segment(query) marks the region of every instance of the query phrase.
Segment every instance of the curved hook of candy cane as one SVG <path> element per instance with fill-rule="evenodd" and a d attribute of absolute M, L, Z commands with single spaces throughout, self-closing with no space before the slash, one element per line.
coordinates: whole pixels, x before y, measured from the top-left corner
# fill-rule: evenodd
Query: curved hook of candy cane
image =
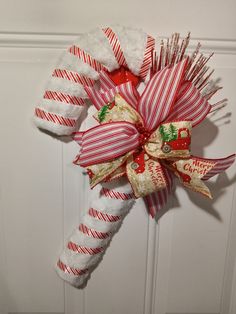
<path fill-rule="evenodd" d="M 56 67 L 53 71 L 42 98 L 39 101 L 34 116 L 34 122 L 38 127 L 52 132 L 59 135 L 70 135 L 76 130 L 76 123 L 78 119 L 86 109 L 85 103 L 88 98 L 84 88 L 94 86 L 99 79 L 99 73 L 102 71 L 112 71 L 119 68 L 123 63 L 124 59 L 128 68 L 135 74 L 139 76 L 144 80 L 148 73 L 152 64 L 152 57 L 151 52 L 154 48 L 155 42 L 153 38 L 139 29 L 117 26 L 104 29 L 98 28 L 91 32 L 84 34 L 80 34 L 75 43 L 66 50 L 61 57 Z"/>

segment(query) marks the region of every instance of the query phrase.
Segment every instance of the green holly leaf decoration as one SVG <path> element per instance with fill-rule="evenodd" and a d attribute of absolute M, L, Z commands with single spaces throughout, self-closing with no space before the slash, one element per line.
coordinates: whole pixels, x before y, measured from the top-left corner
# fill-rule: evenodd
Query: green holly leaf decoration
<path fill-rule="evenodd" d="M 99 123 L 100 122 L 102 122 L 105 118 L 106 114 L 109 109 L 109 105 L 104 105 L 100 110 L 98 114 Z"/>

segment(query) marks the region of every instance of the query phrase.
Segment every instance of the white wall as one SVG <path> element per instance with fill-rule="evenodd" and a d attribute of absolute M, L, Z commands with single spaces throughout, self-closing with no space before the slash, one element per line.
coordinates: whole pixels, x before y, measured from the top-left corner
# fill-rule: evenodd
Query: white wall
<path fill-rule="evenodd" d="M 221 77 L 224 88 L 219 97 L 229 97 L 228 106 L 197 128 L 194 137 L 194 153 L 210 157 L 222 157 L 236 151 L 235 138 L 236 97 L 235 90 L 236 68 L 236 38 L 235 1 L 194 1 L 190 0 L 166 1 L 109 1 L 37 0 L 5 1 L 0 2 L 0 95 L 1 99 L 0 130 L 1 153 L 0 164 L 0 314 L 13 313 L 115 314 L 236 314 L 236 275 L 235 263 L 236 249 L 235 166 L 209 186 L 215 197 L 211 202 L 178 187 L 176 197 L 170 205 L 171 209 L 157 223 L 149 219 L 141 201 L 131 212 L 117 235 L 99 267 L 93 274 L 85 290 L 77 290 L 63 283 L 54 272 L 53 267 L 63 243 L 85 209 L 87 196 L 84 192 L 87 185 L 79 169 L 73 166 L 71 162 L 78 151 L 76 144 L 62 142 L 38 131 L 31 122 L 34 107 L 53 66 L 62 50 L 76 38 L 76 33 L 84 32 L 98 25 L 108 25 L 117 23 L 141 27 L 154 36 L 165 36 L 176 30 L 184 34 L 191 29 L 193 39 L 192 46 L 201 39 L 207 53 L 214 50 L 216 54 L 210 63 L 216 69 L 214 77 Z M 231 116 L 223 117 L 230 112 Z"/>

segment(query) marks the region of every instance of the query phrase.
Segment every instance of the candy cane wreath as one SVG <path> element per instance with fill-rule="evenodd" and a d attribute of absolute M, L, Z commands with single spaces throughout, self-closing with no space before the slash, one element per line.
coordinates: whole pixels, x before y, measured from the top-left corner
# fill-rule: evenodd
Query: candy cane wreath
<path fill-rule="evenodd" d="M 85 284 L 91 272 L 102 257 L 112 237 L 121 224 L 124 218 L 139 196 L 144 198 L 152 218 L 164 206 L 173 187 L 174 178 L 177 177 L 184 186 L 209 197 L 211 194 L 204 181 L 228 168 L 234 161 L 235 155 L 219 159 L 206 159 L 190 155 L 191 129 L 204 120 L 209 113 L 222 107 L 223 101 L 210 105 L 209 100 L 217 91 L 218 87 L 207 88 L 212 71 L 206 65 L 208 58 L 199 53 L 199 44 L 191 56 L 186 56 L 186 51 L 189 41 L 189 36 L 181 41 L 178 34 L 174 34 L 166 43 L 162 42 L 156 54 L 155 39 L 140 30 L 126 27 L 116 26 L 111 28 L 97 29 L 89 33 L 79 35 L 76 42 L 64 53 L 57 67 L 53 72 L 42 99 L 35 111 L 34 121 L 38 127 L 52 132 L 58 135 L 72 135 L 81 147 L 80 152 L 73 163 L 87 168 L 91 187 L 97 186 L 98 193 L 91 199 L 88 211 L 70 238 L 56 265 L 56 270 L 60 276 L 75 287 L 79 287 Z M 93 121 L 92 127 L 82 131 L 77 131 L 77 120 L 90 103 L 97 111 L 88 115 L 87 121 Z"/>

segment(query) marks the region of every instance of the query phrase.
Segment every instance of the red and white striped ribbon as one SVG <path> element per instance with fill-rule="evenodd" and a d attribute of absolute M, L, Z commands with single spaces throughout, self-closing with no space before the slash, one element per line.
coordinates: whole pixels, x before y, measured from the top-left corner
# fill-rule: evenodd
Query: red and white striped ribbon
<path fill-rule="evenodd" d="M 168 115 L 167 121 L 180 120 L 192 120 L 192 126 L 195 126 L 204 120 L 204 119 L 209 112 L 211 108 L 211 106 L 194 85 L 190 82 L 185 82 L 181 87 L 178 94 L 177 99 L 169 116 Z"/>
<path fill-rule="evenodd" d="M 208 159 L 196 157 L 194 158 L 198 160 L 212 161 L 216 163 L 212 169 L 201 179 L 203 180 L 207 180 L 216 175 L 226 170 L 227 169 L 234 163 L 236 155 L 234 154 L 224 158 L 218 159 Z"/>
<path fill-rule="evenodd" d="M 79 227 L 79 229 L 80 231 L 88 236 L 98 239 L 104 239 L 108 238 L 111 234 L 108 232 L 104 232 L 98 231 L 94 229 L 88 227 L 84 224 L 80 224 Z"/>
<path fill-rule="evenodd" d="M 51 91 L 50 90 L 46 90 L 43 97 L 45 99 L 52 99 L 59 102 L 63 102 L 74 105 L 79 105 L 83 106 L 85 103 L 84 99 L 83 99 L 79 97 L 67 94 L 61 92 Z"/>
<path fill-rule="evenodd" d="M 83 134 L 81 146 L 82 146 L 80 157 L 80 165 L 85 167 L 91 165 L 111 160 L 133 150 L 139 146 L 139 134 L 134 125 L 126 122 L 112 122 L 110 123 L 102 124 L 87 131 Z M 184 71 L 187 65 L 188 59 L 184 59 L 172 68 L 165 68 L 153 77 L 145 90 L 138 104 L 139 110 L 145 122 L 144 127 L 148 130 L 154 130 L 168 115 L 175 100 L 181 83 L 184 77 Z M 131 103 L 136 109 L 137 103 L 137 95 L 134 94 L 134 87 L 127 83 L 121 85 L 110 91 L 102 94 L 91 88 L 86 88 L 87 93 L 94 104 L 96 103 L 96 107 L 101 107 L 100 99 L 103 99 L 104 103 L 108 103 L 111 98 L 118 89 L 123 92 L 129 103 Z M 122 90 L 122 86 L 126 86 Z M 131 88 L 126 88 L 128 86 Z"/>
<path fill-rule="evenodd" d="M 137 109 L 137 107 L 140 96 L 136 89 L 131 82 L 126 82 L 128 83 L 125 83 L 115 87 L 116 88 L 111 89 L 103 94 L 102 96 L 105 102 L 106 103 L 112 100 L 117 93 L 119 93 L 128 103 L 130 105 L 135 109 Z"/>
<path fill-rule="evenodd" d="M 158 191 L 148 195 L 144 197 L 144 199 L 147 205 L 148 210 L 153 219 L 154 218 L 157 212 L 163 208 L 167 202 L 169 194 L 172 192 L 173 186 L 173 179 L 172 175 L 170 171 L 164 167 L 162 167 L 162 169 L 164 173 L 166 181 L 166 187 L 161 190 Z"/>
<path fill-rule="evenodd" d="M 80 146 L 82 143 L 82 139 L 84 132 L 74 132 L 72 135 L 72 136 L 75 142 L 76 141 Z"/>
<path fill-rule="evenodd" d="M 99 125 L 84 132 L 82 137 L 81 150 L 80 155 L 79 164 L 84 167 L 95 164 L 101 163 L 105 161 L 113 159 L 126 153 L 131 151 L 139 146 L 139 133 L 135 126 L 128 122 L 113 122 Z"/>
<path fill-rule="evenodd" d="M 45 120 L 61 125 L 71 127 L 75 127 L 76 123 L 76 120 L 70 118 L 66 118 L 64 117 L 53 113 L 47 112 L 39 108 L 36 108 L 35 111 L 35 115 L 40 118 L 44 120 Z"/>
<path fill-rule="evenodd" d="M 90 208 L 88 214 L 93 217 L 106 222 L 114 222 L 119 221 L 122 217 L 123 216 L 112 215 L 104 213 L 93 208 Z"/>
<path fill-rule="evenodd" d="M 92 255 L 98 254 L 104 251 L 104 248 L 102 247 L 93 248 L 85 246 L 78 245 L 75 243 L 71 241 L 69 241 L 67 245 L 67 247 L 68 249 L 73 251 L 77 253 L 83 254 L 87 254 Z"/>
<path fill-rule="evenodd" d="M 127 62 L 126 62 L 124 54 L 121 48 L 121 46 L 118 38 L 114 31 L 111 28 L 107 27 L 109 28 L 104 28 L 103 31 L 107 38 L 113 51 L 116 58 L 117 62 L 120 66 L 127 66 Z"/>
<path fill-rule="evenodd" d="M 124 200 L 134 199 L 135 197 L 134 193 L 124 193 L 117 191 L 116 191 L 112 189 L 105 188 L 103 187 L 100 192 L 101 197 L 103 195 L 109 198 Z"/>
<path fill-rule="evenodd" d="M 65 79 L 71 81 L 75 83 L 78 83 L 84 86 L 88 86 L 92 87 L 95 83 L 96 82 L 92 79 L 88 77 L 81 75 L 76 72 L 71 71 L 63 69 L 55 69 L 52 74 L 53 77 L 56 77 Z"/>
<path fill-rule="evenodd" d="M 100 85 L 102 92 L 105 92 L 116 87 L 115 83 L 112 81 L 105 71 L 100 71 L 99 75 L 99 79 Z"/>
<path fill-rule="evenodd" d="M 128 83 L 125 83 L 110 89 L 105 92 L 101 92 L 93 88 L 87 87 L 85 87 L 85 91 L 87 92 L 89 98 L 95 107 L 99 110 L 105 105 L 113 101 L 115 94 L 119 94 L 127 101 L 129 105 L 136 109 L 139 99 L 139 94 L 131 82 L 126 82 Z"/>
<path fill-rule="evenodd" d="M 100 110 L 106 103 L 103 98 L 101 92 L 93 88 L 88 87 L 84 87 L 85 90 L 90 100 L 97 110 Z"/>
<path fill-rule="evenodd" d="M 72 275 L 79 276 L 83 275 L 87 273 L 88 273 L 88 269 L 80 269 L 71 267 L 65 264 L 60 260 L 59 260 L 57 264 L 57 265 L 59 268 L 60 269 L 64 272 Z"/>
<path fill-rule="evenodd" d="M 167 67 L 160 71 L 156 73 L 153 77 L 149 82 L 142 95 L 139 104 L 139 111 L 145 121 L 145 125 L 146 129 L 151 130 L 155 130 L 159 124 L 167 118 L 170 112 L 175 100 L 180 86 L 184 78 L 184 73 L 188 62 L 187 58 L 170 68 Z"/>
<path fill-rule="evenodd" d="M 79 47 L 75 46 L 71 46 L 69 49 L 69 52 L 77 57 L 85 63 L 89 65 L 91 67 L 96 71 L 99 72 L 102 70 L 106 70 L 106 67 L 101 63 L 95 59 L 86 52 Z"/>
<path fill-rule="evenodd" d="M 149 35 L 147 35 L 147 41 L 146 48 L 144 54 L 143 62 L 139 72 L 139 75 L 144 81 L 152 64 L 152 58 L 153 52 L 155 45 L 155 39 Z"/>

